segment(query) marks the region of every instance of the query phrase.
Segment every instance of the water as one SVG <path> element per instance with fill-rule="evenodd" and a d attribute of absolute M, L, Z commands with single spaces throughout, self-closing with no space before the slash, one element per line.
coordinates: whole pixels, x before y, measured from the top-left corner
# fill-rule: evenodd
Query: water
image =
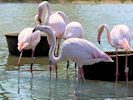
<path fill-rule="evenodd" d="M 34 75 L 32 78 L 29 70 L 30 62 L 30 58 L 22 58 L 20 79 L 18 81 L 18 70 L 17 63 L 18 57 L 16 57 L 9 55 L 8 49 L 6 41 L 4 34 L 7 33 L 20 32 L 23 28 L 28 27 L 34 27 L 33 19 L 36 14 L 37 10 L 37 4 L 32 4 L 22 3 L 24 4 L 16 3 L 4 3 L 0 5 L 0 46 L 0 100 L 58 100 L 89 100 L 87 99 L 96 100 L 94 99 L 103 100 L 117 100 L 115 99 L 122 100 L 120 99 L 129 100 L 133 100 L 133 81 L 128 82 L 130 87 L 126 88 L 126 82 L 124 81 L 118 82 L 118 86 L 115 86 L 115 82 L 110 82 L 95 80 L 87 80 L 84 83 L 77 80 L 77 72 L 75 72 L 74 65 L 72 61 L 69 70 L 69 77 L 70 78 L 66 79 L 66 62 L 59 63 L 58 75 L 58 79 L 56 81 L 55 75 L 55 71 L 53 67 L 52 79 L 50 81 L 49 74 L 48 57 L 36 57 L 34 67 Z M 133 4 L 72 4 L 69 3 L 65 4 L 52 4 L 54 10 L 61 10 L 65 12 L 69 17 L 71 21 L 79 21 L 83 26 L 85 33 L 84 38 L 92 42 L 104 51 L 115 50 L 111 47 L 110 47 L 107 41 L 107 35 L 105 31 L 102 35 L 101 46 L 99 46 L 96 39 L 97 29 L 98 25 L 102 23 L 107 23 L 111 29 L 115 24 L 127 24 L 133 30 L 133 22 L 132 24 L 133 16 Z"/>

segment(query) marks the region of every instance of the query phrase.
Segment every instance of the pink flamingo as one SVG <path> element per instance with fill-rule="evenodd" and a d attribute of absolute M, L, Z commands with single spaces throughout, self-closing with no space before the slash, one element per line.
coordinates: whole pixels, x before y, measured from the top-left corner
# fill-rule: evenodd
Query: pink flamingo
<path fill-rule="evenodd" d="M 33 33 L 32 34 L 33 28 L 24 28 L 20 33 L 18 36 L 18 45 L 17 43 L 18 47 L 17 47 L 20 52 L 21 52 L 18 60 L 19 76 L 20 74 L 20 63 L 23 51 L 24 50 L 32 49 L 30 50 L 32 50 L 31 61 L 30 71 L 31 71 L 33 77 L 33 75 L 32 68 L 34 60 L 34 52 L 37 45 L 40 41 L 40 31 L 35 31 L 37 32 Z"/>
<path fill-rule="evenodd" d="M 63 38 L 65 40 L 71 38 L 83 38 L 84 32 L 82 25 L 78 22 L 71 22 L 67 24 Z M 69 61 L 67 61 L 67 75 L 68 77 L 68 73 Z M 76 68 L 76 62 L 75 64 L 75 70 Z"/>
<path fill-rule="evenodd" d="M 130 46 L 130 42 L 132 38 L 132 36 L 130 30 L 128 27 L 128 26 L 121 24 L 123 25 L 118 25 L 114 26 L 114 27 L 111 31 L 110 33 L 109 28 L 107 24 L 101 24 L 100 26 L 99 24 L 98 31 L 98 35 L 97 39 L 100 45 L 100 38 L 102 33 L 104 29 L 105 28 L 107 32 L 108 40 L 109 44 L 116 49 L 116 83 L 117 85 L 118 76 L 119 76 L 118 61 L 118 49 L 124 49 L 126 52 L 126 58 L 125 67 L 125 71 L 126 81 L 128 85 L 128 69 L 129 71 L 128 66 L 128 58 L 127 51 L 132 48 Z"/>
<path fill-rule="evenodd" d="M 66 24 L 68 23 L 68 17 L 64 12 L 60 11 L 52 12 L 51 10 L 51 6 L 49 2 L 48 1 L 45 1 L 41 2 L 38 6 L 38 21 L 39 19 L 41 23 L 42 22 L 41 18 L 42 19 L 43 12 L 45 7 L 47 8 L 47 12 L 45 16 L 45 20 L 44 24 L 50 26 L 54 32 L 54 36 L 55 35 L 57 40 L 58 40 L 57 50 L 55 51 L 57 51 L 56 55 L 58 56 L 60 46 L 61 40 L 65 31 Z M 51 37 L 47 36 L 47 40 L 50 48 L 51 42 Z M 50 72 L 51 74 L 52 67 L 50 67 Z M 57 66 L 55 66 L 56 68 L 57 70 Z"/>
<path fill-rule="evenodd" d="M 44 24 L 50 26 L 51 26 L 51 27 L 53 30 L 58 41 L 57 55 L 58 57 L 59 48 L 61 40 L 64 34 L 66 25 L 68 22 L 68 17 L 64 12 L 60 11 L 52 12 L 51 10 L 51 6 L 49 2 L 47 1 L 45 1 L 41 2 L 38 6 L 38 21 L 41 22 L 42 22 L 41 18 L 42 20 L 42 15 L 45 7 L 47 8 L 47 12 L 45 17 L 45 21 Z M 51 45 L 50 41 L 51 43 L 51 39 L 49 36 L 47 37 L 49 45 Z"/>
<path fill-rule="evenodd" d="M 54 54 L 54 51 L 56 47 L 56 40 L 53 30 L 50 28 L 52 27 L 39 25 L 34 28 L 33 32 L 37 30 L 43 31 L 44 32 L 51 37 L 51 44 L 52 42 L 49 52 L 49 62 L 52 64 L 56 64 L 62 61 L 67 60 L 72 60 L 78 64 L 78 70 L 79 68 L 78 74 L 80 79 L 81 77 L 84 81 L 84 76 L 82 66 L 85 65 L 89 65 L 103 61 L 107 62 L 111 62 L 113 61 L 110 56 L 109 56 L 105 53 L 102 51 L 92 43 L 84 39 L 76 38 L 71 38 L 66 40 L 62 43 L 61 52 L 60 50 L 60 54 L 57 58 Z"/>

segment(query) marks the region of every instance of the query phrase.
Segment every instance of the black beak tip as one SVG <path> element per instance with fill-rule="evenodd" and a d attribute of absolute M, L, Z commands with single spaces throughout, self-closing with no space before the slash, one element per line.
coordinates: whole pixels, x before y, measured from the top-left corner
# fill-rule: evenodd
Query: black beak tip
<path fill-rule="evenodd" d="M 97 42 L 100 44 L 100 41 Z"/>
<path fill-rule="evenodd" d="M 40 25 L 42 22 L 40 18 L 39 21 Z"/>
<path fill-rule="evenodd" d="M 36 31 L 35 28 L 34 28 L 32 32 L 33 33 Z"/>

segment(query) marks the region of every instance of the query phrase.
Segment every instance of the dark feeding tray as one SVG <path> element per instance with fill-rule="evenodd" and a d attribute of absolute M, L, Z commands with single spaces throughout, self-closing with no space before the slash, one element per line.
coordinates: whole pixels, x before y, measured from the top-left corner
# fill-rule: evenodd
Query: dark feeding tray
<path fill-rule="evenodd" d="M 20 53 L 17 48 L 18 38 L 18 34 L 20 33 L 9 33 L 5 34 L 5 35 L 7 42 L 9 53 L 10 55 L 19 56 L 20 54 Z M 33 55 L 38 56 L 48 56 L 49 49 L 49 45 L 48 44 L 46 35 L 41 35 L 41 39 L 37 46 L 35 50 L 35 54 Z M 24 49 L 23 54 L 22 56 L 26 57 L 30 57 L 31 55 L 31 50 L 25 50 Z"/>
<path fill-rule="evenodd" d="M 106 52 L 107 54 L 111 56 L 111 58 L 115 61 L 113 62 L 100 62 L 93 65 L 84 65 L 83 67 L 84 75 L 85 79 L 94 80 L 98 80 L 111 81 L 115 81 L 116 64 L 116 56 L 114 51 L 110 52 Z M 125 72 L 124 73 L 125 67 L 125 51 L 120 51 L 119 53 L 118 51 L 118 55 L 119 69 L 119 76 L 118 81 L 126 81 Z M 129 80 L 133 80 L 133 51 L 129 51 L 128 54 L 128 59 L 129 75 Z"/>

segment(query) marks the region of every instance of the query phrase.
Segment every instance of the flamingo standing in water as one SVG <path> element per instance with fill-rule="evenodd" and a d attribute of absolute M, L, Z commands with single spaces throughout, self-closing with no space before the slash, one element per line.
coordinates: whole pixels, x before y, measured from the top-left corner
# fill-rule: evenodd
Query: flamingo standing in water
<path fill-rule="evenodd" d="M 30 50 L 32 50 L 31 61 L 30 71 L 31 71 L 33 77 L 33 75 L 32 68 L 34 60 L 34 52 L 37 45 L 40 41 L 40 31 L 35 31 L 37 32 L 33 33 L 32 34 L 33 28 L 24 28 L 20 33 L 18 36 L 18 45 L 17 43 L 18 47 L 17 47 L 20 52 L 21 52 L 18 60 L 19 76 L 20 74 L 20 63 L 23 51 L 24 50 L 32 49 Z"/>
<path fill-rule="evenodd" d="M 103 61 L 107 62 L 111 62 L 113 61 L 110 56 L 109 56 L 97 47 L 92 43 L 84 39 L 76 38 L 72 38 L 65 40 L 62 44 L 59 56 L 57 58 L 54 54 L 54 51 L 56 47 L 56 38 L 52 29 L 51 28 L 51 27 L 43 25 L 39 25 L 35 27 L 33 31 L 34 32 L 38 30 L 45 32 L 45 33 L 51 37 L 51 43 L 52 43 L 50 47 L 49 54 L 49 62 L 52 64 L 56 64 L 62 61 L 67 60 L 72 60 L 78 64 L 78 68 L 79 70 L 78 69 L 79 76 L 78 77 L 84 80 L 83 68 L 81 67 L 84 65 L 91 65 L 95 63 L 97 63 Z"/>
<path fill-rule="evenodd" d="M 65 40 L 71 38 L 83 38 L 84 32 L 82 25 L 78 22 L 71 22 L 67 24 L 63 38 Z M 69 61 L 67 61 L 67 75 L 68 77 L 68 73 Z M 76 62 L 75 64 L 75 70 L 76 68 Z"/>
<path fill-rule="evenodd" d="M 102 33 L 104 29 L 105 28 L 107 32 L 108 40 L 109 44 L 116 49 L 116 83 L 117 85 L 118 76 L 119 76 L 118 61 L 118 49 L 124 49 L 126 51 L 126 55 L 125 68 L 125 73 L 127 85 L 128 83 L 128 70 L 129 72 L 128 63 L 128 58 L 127 51 L 131 49 L 130 44 L 132 37 L 132 35 L 129 28 L 127 27 L 129 26 L 123 25 L 125 24 L 119 25 L 114 26 L 114 27 L 111 31 L 110 33 L 109 28 L 107 24 L 101 24 L 100 26 L 99 24 L 98 31 L 98 35 L 97 39 L 100 45 L 100 38 Z"/>
<path fill-rule="evenodd" d="M 59 11 L 53 12 L 51 10 L 51 6 L 49 2 L 47 1 L 45 1 L 41 2 L 38 6 L 38 21 L 41 22 L 42 22 L 42 17 L 45 6 L 47 9 L 47 11 L 45 16 L 45 20 L 44 24 L 50 26 L 54 32 L 54 36 L 55 35 L 57 40 L 58 40 L 57 50 L 55 51 L 57 51 L 56 55 L 58 56 L 60 46 L 61 40 L 65 31 L 66 24 L 68 23 L 68 17 L 63 11 Z M 50 48 L 51 45 L 51 37 L 47 36 L 47 40 Z M 50 75 L 51 73 L 52 68 L 50 64 L 50 66 Z M 56 72 L 57 74 L 57 66 L 55 66 Z"/>

